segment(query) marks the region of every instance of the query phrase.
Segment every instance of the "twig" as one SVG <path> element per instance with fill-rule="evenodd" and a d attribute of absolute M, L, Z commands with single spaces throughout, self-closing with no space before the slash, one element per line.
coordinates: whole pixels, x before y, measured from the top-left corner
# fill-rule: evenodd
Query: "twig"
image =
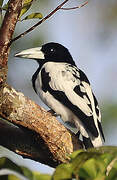
<path fill-rule="evenodd" d="M 78 6 L 69 8 L 59 8 L 62 10 L 71 10 L 80 8 L 86 5 L 87 3 L 88 5 L 88 1 L 86 1 L 86 2 Z"/>
<path fill-rule="evenodd" d="M 60 9 L 61 9 L 62 6 L 70 0 L 66 0 L 58 6 L 51 12 L 40 21 L 26 31 L 22 33 L 13 39 L 11 40 L 10 44 L 15 41 L 22 37 L 33 30 L 38 26 L 48 19 L 49 18 L 54 14 Z"/>

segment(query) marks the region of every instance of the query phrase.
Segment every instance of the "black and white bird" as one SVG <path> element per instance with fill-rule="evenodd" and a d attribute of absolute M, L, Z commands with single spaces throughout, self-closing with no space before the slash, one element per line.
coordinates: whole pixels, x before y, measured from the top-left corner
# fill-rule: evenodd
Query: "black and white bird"
<path fill-rule="evenodd" d="M 90 83 L 87 77 L 76 65 L 72 57 L 67 48 L 57 43 L 52 42 L 42 45 L 44 46 L 40 47 L 24 50 L 14 56 L 18 57 L 32 59 L 36 60 L 38 62 L 39 66 L 37 70 L 32 77 L 32 81 L 33 87 L 35 91 L 40 97 L 45 104 L 58 115 L 60 115 L 61 119 L 67 124 L 67 122 L 73 131 L 73 125 L 77 131 L 74 131 L 82 136 L 83 143 L 86 149 L 90 147 L 97 147 L 102 145 L 102 137 L 104 141 L 105 140 L 101 124 L 101 116 L 99 107 L 96 99 L 93 93 L 91 88 Z"/>

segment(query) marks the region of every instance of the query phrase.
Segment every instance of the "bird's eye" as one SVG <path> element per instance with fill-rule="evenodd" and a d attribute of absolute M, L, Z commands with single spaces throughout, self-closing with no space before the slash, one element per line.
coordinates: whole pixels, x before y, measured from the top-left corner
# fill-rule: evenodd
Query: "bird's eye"
<path fill-rule="evenodd" d="M 53 52 L 56 50 L 53 48 L 51 48 L 50 51 Z"/>

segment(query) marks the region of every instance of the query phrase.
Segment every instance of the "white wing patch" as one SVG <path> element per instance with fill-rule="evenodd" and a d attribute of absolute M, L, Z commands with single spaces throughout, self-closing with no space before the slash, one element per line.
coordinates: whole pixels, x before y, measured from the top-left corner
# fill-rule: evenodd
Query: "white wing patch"
<path fill-rule="evenodd" d="M 50 78 L 51 76 L 51 80 L 49 83 L 50 87 L 54 90 L 58 90 L 64 92 L 71 103 L 80 108 L 87 116 L 91 116 L 93 113 L 89 106 L 87 105 L 90 103 L 86 96 L 82 97 L 81 97 L 77 94 L 74 92 L 74 88 L 79 85 L 80 85 L 81 81 L 80 80 L 80 76 L 79 69 L 78 69 L 75 67 L 73 67 L 69 68 L 69 65 L 65 63 L 57 63 L 49 62 L 45 64 L 44 67 L 47 73 L 48 71 L 49 73 Z M 91 97 L 89 96 L 89 98 L 92 98 L 92 97 L 90 85 L 86 84 L 88 83 L 82 82 L 83 86 L 80 86 L 80 90 L 81 88 L 82 92 L 86 92 L 88 95 L 91 95 Z M 92 99 L 91 100 L 91 102 L 93 102 Z M 54 68 L 54 72 L 53 70 Z"/>

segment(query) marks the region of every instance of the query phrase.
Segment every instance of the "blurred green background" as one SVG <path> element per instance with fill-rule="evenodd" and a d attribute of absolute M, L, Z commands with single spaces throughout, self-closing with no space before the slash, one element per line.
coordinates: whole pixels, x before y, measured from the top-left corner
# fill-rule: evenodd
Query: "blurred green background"
<path fill-rule="evenodd" d="M 31 80 L 32 74 L 36 71 L 37 67 L 37 63 L 34 61 L 29 61 L 21 59 L 14 58 L 14 54 L 19 51 L 29 48 L 33 47 L 40 46 L 44 43 L 51 42 L 51 41 L 60 43 L 66 46 L 70 51 L 78 67 L 84 71 L 87 75 L 91 83 L 94 92 L 98 100 L 101 109 L 102 115 L 102 120 L 104 132 L 106 140 L 105 145 L 117 145 L 117 131 L 116 133 L 117 125 L 117 0 L 90 0 L 88 4 L 84 8 L 68 11 L 59 10 L 55 15 L 39 26 L 33 31 L 24 37 L 17 41 L 13 43 L 10 54 L 9 58 L 9 62 L 8 83 L 18 90 L 22 92 L 36 102 L 47 109 L 35 93 L 32 87 Z M 31 12 L 41 12 L 45 16 L 59 4 L 63 1 L 59 0 L 36 0 L 27 14 Z M 40 20 L 28 20 L 23 22 L 18 22 L 15 33 L 14 32 L 14 37 L 20 33 L 26 30 L 34 24 Z M 50 172 L 53 170 L 44 166 L 38 164 L 40 163 L 35 163 L 28 159 L 27 161 L 30 167 L 40 171 L 41 172 Z M 84 1 L 71 0 L 64 6 L 69 7 L 76 6 L 82 4 Z"/>

